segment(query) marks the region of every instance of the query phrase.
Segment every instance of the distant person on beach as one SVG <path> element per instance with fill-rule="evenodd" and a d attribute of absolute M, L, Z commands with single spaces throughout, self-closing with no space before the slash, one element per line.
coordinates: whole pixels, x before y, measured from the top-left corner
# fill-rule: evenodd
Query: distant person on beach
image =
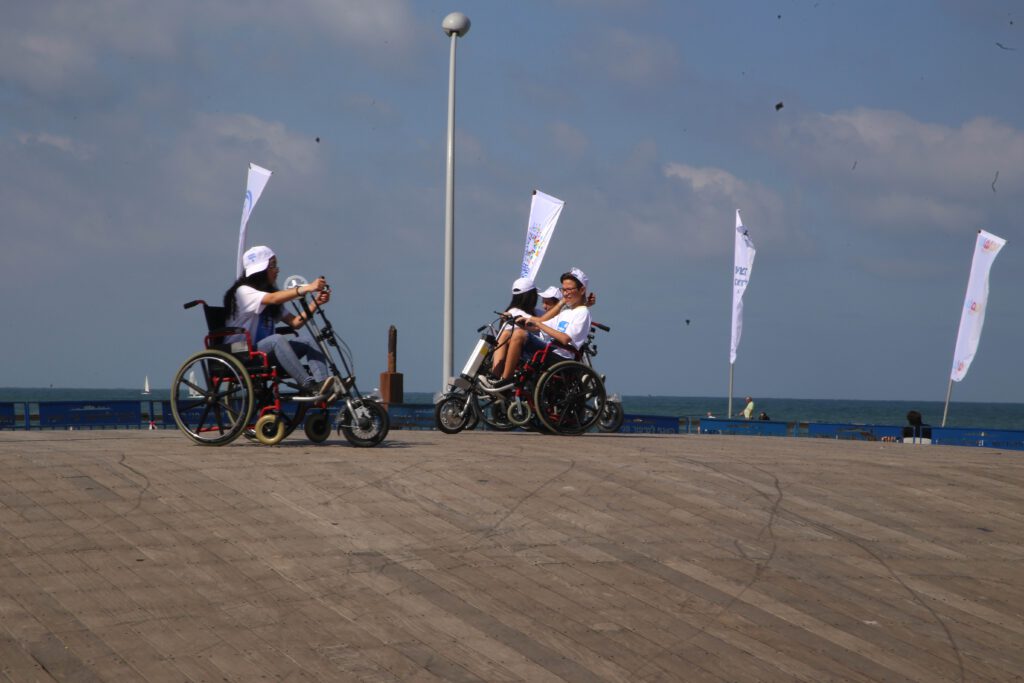
<path fill-rule="evenodd" d="M 770 421 L 770 418 L 766 412 L 762 411 L 759 415 L 758 419 L 762 421 Z"/>
<path fill-rule="evenodd" d="M 325 396 L 331 393 L 336 378 L 329 376 L 325 357 L 318 346 L 311 341 L 276 333 L 275 326 L 279 321 L 295 329 L 302 328 L 308 320 L 307 313 L 292 315 L 284 309 L 283 304 L 299 299 L 304 294 L 318 292 L 308 316 L 329 301 L 330 295 L 325 279 L 321 277 L 308 284 L 279 291 L 276 281 L 279 271 L 276 255 L 267 246 L 254 246 L 243 254 L 244 273 L 224 294 L 224 304 L 228 327 L 241 327 L 248 331 L 253 345 L 257 350 L 268 354 L 298 383 L 302 394 L 309 396 Z M 299 357 L 305 357 L 309 372 L 303 365 Z"/>
<path fill-rule="evenodd" d="M 750 396 L 744 398 L 745 403 L 745 407 L 742 412 L 743 418 L 746 420 L 751 420 L 754 412 L 755 404 L 753 400 Z"/>
<path fill-rule="evenodd" d="M 932 439 L 932 430 L 930 425 L 923 423 L 921 413 L 915 410 L 911 410 L 907 414 L 906 418 L 909 424 L 903 428 L 903 438 Z"/>

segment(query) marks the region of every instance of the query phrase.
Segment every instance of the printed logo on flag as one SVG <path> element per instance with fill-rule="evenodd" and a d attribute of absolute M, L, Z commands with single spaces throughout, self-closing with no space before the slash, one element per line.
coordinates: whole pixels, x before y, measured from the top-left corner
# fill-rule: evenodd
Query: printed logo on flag
<path fill-rule="evenodd" d="M 989 239 L 985 239 L 983 243 L 983 250 L 988 251 L 992 251 L 998 249 L 1000 245 L 993 240 Z"/>

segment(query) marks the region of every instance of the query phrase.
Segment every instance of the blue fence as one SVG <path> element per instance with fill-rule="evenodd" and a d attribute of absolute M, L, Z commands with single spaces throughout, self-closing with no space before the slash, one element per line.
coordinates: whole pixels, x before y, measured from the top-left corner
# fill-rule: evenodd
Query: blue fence
<path fill-rule="evenodd" d="M 141 401 L 112 401 L 9 402 L 0 404 L 0 430 L 61 429 L 115 429 L 176 428 L 169 401 L 149 400 Z M 782 436 L 872 441 L 903 441 L 903 427 L 890 425 L 864 425 L 837 423 L 788 422 L 706 418 L 674 417 L 626 414 L 620 433 L 628 434 L 670 434 L 689 433 L 754 436 Z M 984 447 L 1008 450 L 1024 450 L 1024 431 L 975 428 L 949 428 L 931 427 L 931 443 L 941 445 Z M 434 406 L 427 404 L 397 404 L 389 406 L 391 429 L 434 430 Z M 332 421 L 339 406 L 335 405 L 330 412 Z"/>

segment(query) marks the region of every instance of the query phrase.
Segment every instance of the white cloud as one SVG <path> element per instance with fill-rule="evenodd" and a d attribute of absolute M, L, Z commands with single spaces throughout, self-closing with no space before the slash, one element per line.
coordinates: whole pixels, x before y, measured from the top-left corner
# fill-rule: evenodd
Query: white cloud
<path fill-rule="evenodd" d="M 1024 132 L 986 117 L 976 117 L 957 127 L 921 122 L 900 112 L 860 108 L 855 110 L 806 117 L 791 127 L 781 129 L 778 141 L 779 152 L 790 159 L 797 171 L 813 182 L 824 182 L 848 211 L 878 227 L 938 228 L 946 231 L 978 227 L 993 192 L 996 171 L 999 175 L 996 192 L 1018 194 L 1024 190 Z"/>
<path fill-rule="evenodd" d="M 182 133 L 168 162 L 170 175 L 188 200 L 206 206 L 218 206 L 225 201 L 220 191 L 226 178 L 237 178 L 249 162 L 256 163 L 293 182 L 307 182 L 319 173 L 322 163 L 314 137 L 292 131 L 280 122 L 268 121 L 246 114 L 200 114 L 195 116 L 189 128 Z"/>
<path fill-rule="evenodd" d="M 698 167 L 676 162 L 665 164 L 663 171 L 665 177 L 677 181 L 677 186 L 685 191 L 682 196 L 683 208 L 678 218 L 683 230 L 694 243 L 701 248 L 701 253 L 717 252 L 731 244 L 721 239 L 720 232 L 723 225 L 731 228 L 730 218 L 736 209 L 742 209 L 758 235 L 763 234 L 771 241 L 783 238 L 786 232 L 782 218 L 783 202 L 774 192 L 759 183 L 745 181 L 726 170 L 713 167 Z"/>
<path fill-rule="evenodd" d="M 111 55 L 157 61 L 177 59 L 191 33 L 199 29 L 213 31 L 233 27 L 283 29 L 306 41 L 318 39 L 375 53 L 378 59 L 395 59 L 411 45 L 416 28 L 407 0 L 375 0 L 371 2 L 339 2 L 335 0 L 293 0 L 287 3 L 269 3 L 246 0 L 229 3 L 209 3 L 198 0 L 178 0 L 170 4 L 143 0 L 58 0 L 50 2 L 6 3 L 3 22 L 0 26 L 0 81 L 10 81 L 32 92 L 49 95 L 88 88 L 106 77 L 101 71 L 103 60 Z"/>
<path fill-rule="evenodd" d="M 51 147 L 81 160 L 89 159 L 95 151 L 92 146 L 78 143 L 68 137 L 55 135 L 44 132 L 38 133 L 21 133 L 16 136 L 21 145 L 41 145 Z"/>

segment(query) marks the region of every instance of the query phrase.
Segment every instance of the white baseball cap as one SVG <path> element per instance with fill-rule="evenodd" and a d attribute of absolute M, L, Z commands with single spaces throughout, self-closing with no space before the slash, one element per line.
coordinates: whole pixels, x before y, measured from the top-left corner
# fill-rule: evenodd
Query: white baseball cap
<path fill-rule="evenodd" d="M 543 299 L 562 299 L 560 288 L 554 286 L 550 286 L 547 288 L 539 292 L 539 296 Z"/>
<path fill-rule="evenodd" d="M 271 259 L 275 257 L 274 253 L 269 247 L 263 246 L 254 246 L 245 252 L 242 260 L 246 277 L 259 272 L 266 270 Z"/>
<path fill-rule="evenodd" d="M 535 285 L 533 280 L 528 278 L 523 277 L 515 280 L 512 286 L 512 294 L 518 294 L 535 289 Z"/>
<path fill-rule="evenodd" d="M 569 274 L 576 278 L 585 289 L 588 285 L 588 279 L 586 275 L 582 270 L 577 267 L 572 267 L 569 272 Z"/>

